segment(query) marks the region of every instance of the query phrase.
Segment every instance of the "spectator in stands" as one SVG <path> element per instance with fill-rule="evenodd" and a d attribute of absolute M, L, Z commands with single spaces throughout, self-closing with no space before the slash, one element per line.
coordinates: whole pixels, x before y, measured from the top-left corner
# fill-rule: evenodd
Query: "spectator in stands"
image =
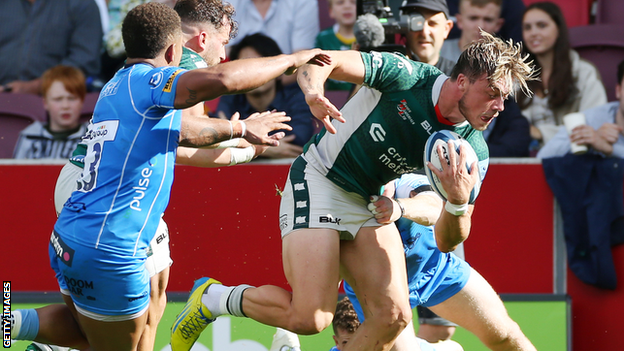
<path fill-rule="evenodd" d="M 582 111 L 586 119 L 586 124 L 576 127 L 569 136 L 564 126 L 560 126 L 556 135 L 538 152 L 537 157 L 542 158 L 560 157 L 570 153 L 570 143 L 574 142 L 579 144 L 588 146 L 589 152 L 614 157 L 624 158 L 624 136 L 621 134 L 624 129 L 624 60 L 618 65 L 617 74 L 618 83 L 616 87 L 615 92 L 618 101 L 612 102 Z"/>
<path fill-rule="evenodd" d="M 446 39 L 441 50 L 441 55 L 446 58 L 456 62 L 463 51 L 469 44 L 480 38 L 480 31 L 481 29 L 488 33 L 493 34 L 497 33 L 505 21 L 500 17 L 501 13 L 501 8 L 503 0 L 460 0 L 459 5 L 459 13 L 456 14 L 456 25 L 462 30 L 460 38 Z"/>
<path fill-rule="evenodd" d="M 237 110 L 243 120 L 253 113 L 269 110 L 285 111 L 292 119 L 288 124 L 292 127 L 292 131 L 285 131 L 287 136 L 280 140 L 280 145 L 265 151 L 263 156 L 269 158 L 286 158 L 295 157 L 303 152 L 303 145 L 308 142 L 313 132 L 313 117 L 306 102 L 303 94 L 298 85 L 284 85 L 279 77 L 259 87 L 244 94 L 230 95 L 225 95 L 220 98 L 217 110 L 218 115 L 223 118 L 233 115 Z M 277 56 L 282 53 L 276 42 L 264 34 L 257 33 L 244 38 L 230 50 L 230 60 Z"/>
<path fill-rule="evenodd" d="M 464 48 L 472 42 L 480 38 L 480 29 L 493 35 L 497 32 L 504 21 L 500 16 L 502 0 L 460 0 L 460 12 L 457 16 L 458 25 L 462 27 L 461 38 L 446 40 L 442 48 L 441 55 L 456 63 Z M 492 120 L 489 127 L 482 133 L 488 144 L 491 157 L 529 157 L 530 132 L 530 126 L 526 118 L 522 115 L 517 103 L 512 99 L 505 101 L 505 110 L 499 113 L 498 117 Z"/>
<path fill-rule="evenodd" d="M 562 117 L 569 113 L 581 111 L 607 103 L 606 93 L 598 71 L 592 64 L 580 58 L 579 54 L 570 47 L 566 22 L 558 5 L 551 2 L 536 2 L 527 7 L 523 17 L 523 30 L 524 48 L 531 57 L 539 71 L 540 80 L 531 81 L 528 86 L 535 93 L 533 97 L 520 96 L 519 103 L 523 114 L 531 124 L 532 150 L 536 151 L 553 137 L 562 121 Z"/>
<path fill-rule="evenodd" d="M 356 19 L 356 0 L 326 0 L 329 5 L 329 17 L 335 20 L 336 23 L 333 26 L 322 31 L 317 35 L 314 46 L 326 50 L 344 50 L 351 49 L 356 40 L 353 29 Z M 354 84 L 332 80 L 328 80 L 325 87 L 326 90 L 351 90 Z"/>
<path fill-rule="evenodd" d="M 313 48 L 315 39 L 320 30 L 318 0 L 282 0 L 278 1 L 268 0 L 229 0 L 236 10 L 234 19 L 239 23 L 238 36 L 229 42 L 228 51 L 243 38 L 254 33 L 261 33 L 275 40 L 283 53 L 290 54 L 301 50 Z M 296 82 L 296 75 L 284 76 L 282 84 L 288 85 Z"/>
<path fill-rule="evenodd" d="M 48 115 L 48 121 L 45 125 L 38 121 L 30 125 L 21 132 L 14 151 L 14 159 L 66 159 L 70 157 L 74 149 L 87 129 L 85 124 L 80 123 L 80 115 L 86 94 L 85 76 L 79 69 L 71 66 L 58 65 L 46 71 L 41 78 L 41 83 L 44 107 Z"/>
<path fill-rule="evenodd" d="M 522 15 L 525 9 L 525 5 L 523 0 L 503 0 L 502 5 L 501 16 L 505 21 L 497 33 L 502 39 L 511 39 L 515 42 L 520 42 L 522 39 Z M 460 3 L 463 0 L 447 0 L 448 7 L 452 15 L 454 16 L 460 12 Z M 454 26 L 449 34 L 449 38 L 460 38 L 462 30 L 456 26 Z"/>
<path fill-rule="evenodd" d="M 422 15 L 424 18 L 422 30 L 415 31 L 409 30 L 406 35 L 406 43 L 408 55 L 411 59 L 433 65 L 447 75 L 450 75 L 455 62 L 447 59 L 440 55 L 440 51 L 444 42 L 453 26 L 453 22 L 449 18 L 448 8 L 445 0 L 406 0 L 400 9 L 403 15 Z"/>
<path fill-rule="evenodd" d="M 98 7 L 95 1 L 62 0 L 52 1 L 15 0 L 0 1 L 0 62 L 0 92 L 27 93 L 38 94 L 41 90 L 41 75 L 48 69 L 59 64 L 79 67 L 89 79 L 98 75 L 100 71 L 100 52 L 102 45 L 102 27 Z"/>

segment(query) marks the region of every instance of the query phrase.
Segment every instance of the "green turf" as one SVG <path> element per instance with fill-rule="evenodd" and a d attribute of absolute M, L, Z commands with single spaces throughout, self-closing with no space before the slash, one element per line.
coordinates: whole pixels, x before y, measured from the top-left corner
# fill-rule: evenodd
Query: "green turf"
<path fill-rule="evenodd" d="M 567 306 L 564 301 L 550 301 L 544 302 L 538 301 L 524 302 L 504 302 L 510 315 L 521 327 L 524 332 L 534 344 L 538 350 L 561 351 L 567 351 L 567 332 L 566 328 Z M 223 316 L 207 328 L 198 341 L 198 345 L 192 349 L 196 351 L 267 351 L 270 346 L 275 328 L 266 326 L 249 319 Z M 155 351 L 169 350 L 169 329 L 173 322 L 177 313 L 183 308 L 183 302 L 169 303 L 158 329 Z M 300 337 L 303 351 L 325 351 L 330 349 L 333 344 L 331 327 L 317 335 Z M 459 342 L 466 351 L 488 350 L 476 337 L 462 328 L 458 328 L 453 339 Z M 29 342 L 15 341 L 11 347 L 15 350 L 24 350 Z M 43 304 L 13 304 L 12 309 L 39 307 Z"/>

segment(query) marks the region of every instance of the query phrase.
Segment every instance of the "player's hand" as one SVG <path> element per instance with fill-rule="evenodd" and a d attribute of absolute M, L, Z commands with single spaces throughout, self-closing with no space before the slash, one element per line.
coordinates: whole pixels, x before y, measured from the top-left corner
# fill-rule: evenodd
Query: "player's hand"
<path fill-rule="evenodd" d="M 267 147 L 262 156 L 266 158 L 278 159 L 281 158 L 294 158 L 298 156 L 303 152 L 303 148 L 300 146 L 292 143 L 295 139 L 297 135 L 291 134 L 281 139 L 279 145 L 274 147 Z"/>
<path fill-rule="evenodd" d="M 321 121 L 328 132 L 332 134 L 336 134 L 337 130 L 331 123 L 332 119 L 338 120 L 340 122 L 344 124 L 345 120 L 342 115 L 342 114 L 337 107 L 332 104 L 326 97 L 320 94 L 309 94 L 305 96 L 306 102 L 309 106 L 310 110 L 314 117 Z"/>
<path fill-rule="evenodd" d="M 449 153 L 449 160 L 450 164 L 447 164 L 442 146 L 438 144 L 438 153 L 442 167 L 441 171 L 434 166 L 431 162 L 427 162 L 427 166 L 440 180 L 443 187 L 447 194 L 447 200 L 453 204 L 458 205 L 469 203 L 470 198 L 470 194 L 474 186 L 477 182 L 479 174 L 478 170 L 478 162 L 476 161 L 471 165 L 472 173 L 468 173 L 466 166 L 466 153 L 464 145 L 460 145 L 460 154 L 458 155 L 453 144 L 450 141 L 447 146 Z"/>
<path fill-rule="evenodd" d="M 331 64 L 331 56 L 324 52 L 320 49 L 312 49 L 310 50 L 302 50 L 294 53 L 290 55 L 292 59 L 292 63 L 290 67 L 286 70 L 285 74 L 288 75 L 294 74 L 299 67 L 307 63 L 322 66 L 326 65 Z"/>
<path fill-rule="evenodd" d="M 257 145 L 279 146 L 279 140 L 285 136 L 285 132 L 280 132 L 269 135 L 268 134 L 277 130 L 292 130 L 292 127 L 285 123 L 292 119 L 284 113 L 286 112 L 266 111 L 267 112 L 255 113 L 244 120 L 247 128 L 244 138 L 245 139 L 252 144 Z"/>
<path fill-rule="evenodd" d="M 401 217 L 401 210 L 397 202 L 385 196 L 380 196 L 374 195 L 370 197 L 370 202 L 367 207 L 369 211 L 373 214 L 379 224 L 388 224 L 393 222 L 397 220 Z"/>

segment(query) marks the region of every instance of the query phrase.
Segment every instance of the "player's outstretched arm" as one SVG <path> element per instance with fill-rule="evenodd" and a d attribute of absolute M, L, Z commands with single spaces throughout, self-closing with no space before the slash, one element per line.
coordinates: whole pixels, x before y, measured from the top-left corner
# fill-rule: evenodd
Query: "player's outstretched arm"
<path fill-rule="evenodd" d="M 310 107 L 312 114 L 323 123 L 328 132 L 332 133 L 336 133 L 336 129 L 331 123 L 332 118 L 344 123 L 345 121 L 340 112 L 324 95 L 324 83 L 329 78 L 359 84 L 363 83 L 365 72 L 365 68 L 359 51 L 348 50 L 346 51 L 328 51 L 331 56 L 331 64 L 321 66 L 308 64 L 302 66 L 299 70 L 297 78 L 298 83 L 305 95 L 306 101 Z"/>
<path fill-rule="evenodd" d="M 285 135 L 282 131 L 269 136 L 269 133 L 278 130 L 290 130 L 292 129 L 286 122 L 290 121 L 290 117 L 286 116 L 284 112 L 266 111 L 268 112 L 254 113 L 244 121 L 235 120 L 231 121 L 215 118 L 211 118 L 203 116 L 183 116 L 181 127 L 179 145 L 189 147 L 200 147 L 209 146 L 216 143 L 236 138 L 244 138 L 252 144 L 274 146 L 279 145 L 279 140 Z"/>
<path fill-rule="evenodd" d="M 187 72 L 180 77 L 177 85 L 174 105 L 176 109 L 183 109 L 194 105 L 199 102 L 213 99 L 225 94 L 242 93 L 258 87 L 283 74 L 292 74 L 297 68 L 306 63 L 317 65 L 325 65 L 331 62 L 330 57 L 320 49 L 302 50 L 289 55 L 281 55 L 269 57 L 235 60 L 207 68 L 197 69 Z"/>
<path fill-rule="evenodd" d="M 458 156 L 454 148 L 449 145 L 449 165 L 443 158 L 444 153 L 441 144 L 438 148 L 442 170 L 438 169 L 429 162 L 426 166 L 440 179 L 443 187 L 447 194 L 447 202 L 456 206 L 467 206 L 467 210 L 461 214 L 454 214 L 448 211 L 446 203 L 444 209 L 442 210 L 439 218 L 435 225 L 435 234 L 438 247 L 442 252 L 449 252 L 454 250 L 457 246 L 468 238 L 471 226 L 471 216 L 474 206 L 468 205 L 471 191 L 478 180 L 478 172 L 473 172 L 471 175 L 466 168 L 466 153 L 464 144 L 460 146 L 460 155 Z M 471 167 L 477 169 L 477 161 Z M 457 157 L 459 157 L 459 166 L 457 162 Z"/>

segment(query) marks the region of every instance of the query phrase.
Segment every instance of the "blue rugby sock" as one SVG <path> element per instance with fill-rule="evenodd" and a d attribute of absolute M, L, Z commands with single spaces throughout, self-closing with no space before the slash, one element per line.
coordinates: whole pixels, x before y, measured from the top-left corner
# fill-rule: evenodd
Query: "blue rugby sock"
<path fill-rule="evenodd" d="M 12 311 L 15 323 L 12 327 L 12 339 L 17 340 L 25 340 L 32 341 L 37 337 L 39 329 L 39 320 L 38 315 L 35 309 L 28 309 L 24 310 L 18 310 Z"/>

